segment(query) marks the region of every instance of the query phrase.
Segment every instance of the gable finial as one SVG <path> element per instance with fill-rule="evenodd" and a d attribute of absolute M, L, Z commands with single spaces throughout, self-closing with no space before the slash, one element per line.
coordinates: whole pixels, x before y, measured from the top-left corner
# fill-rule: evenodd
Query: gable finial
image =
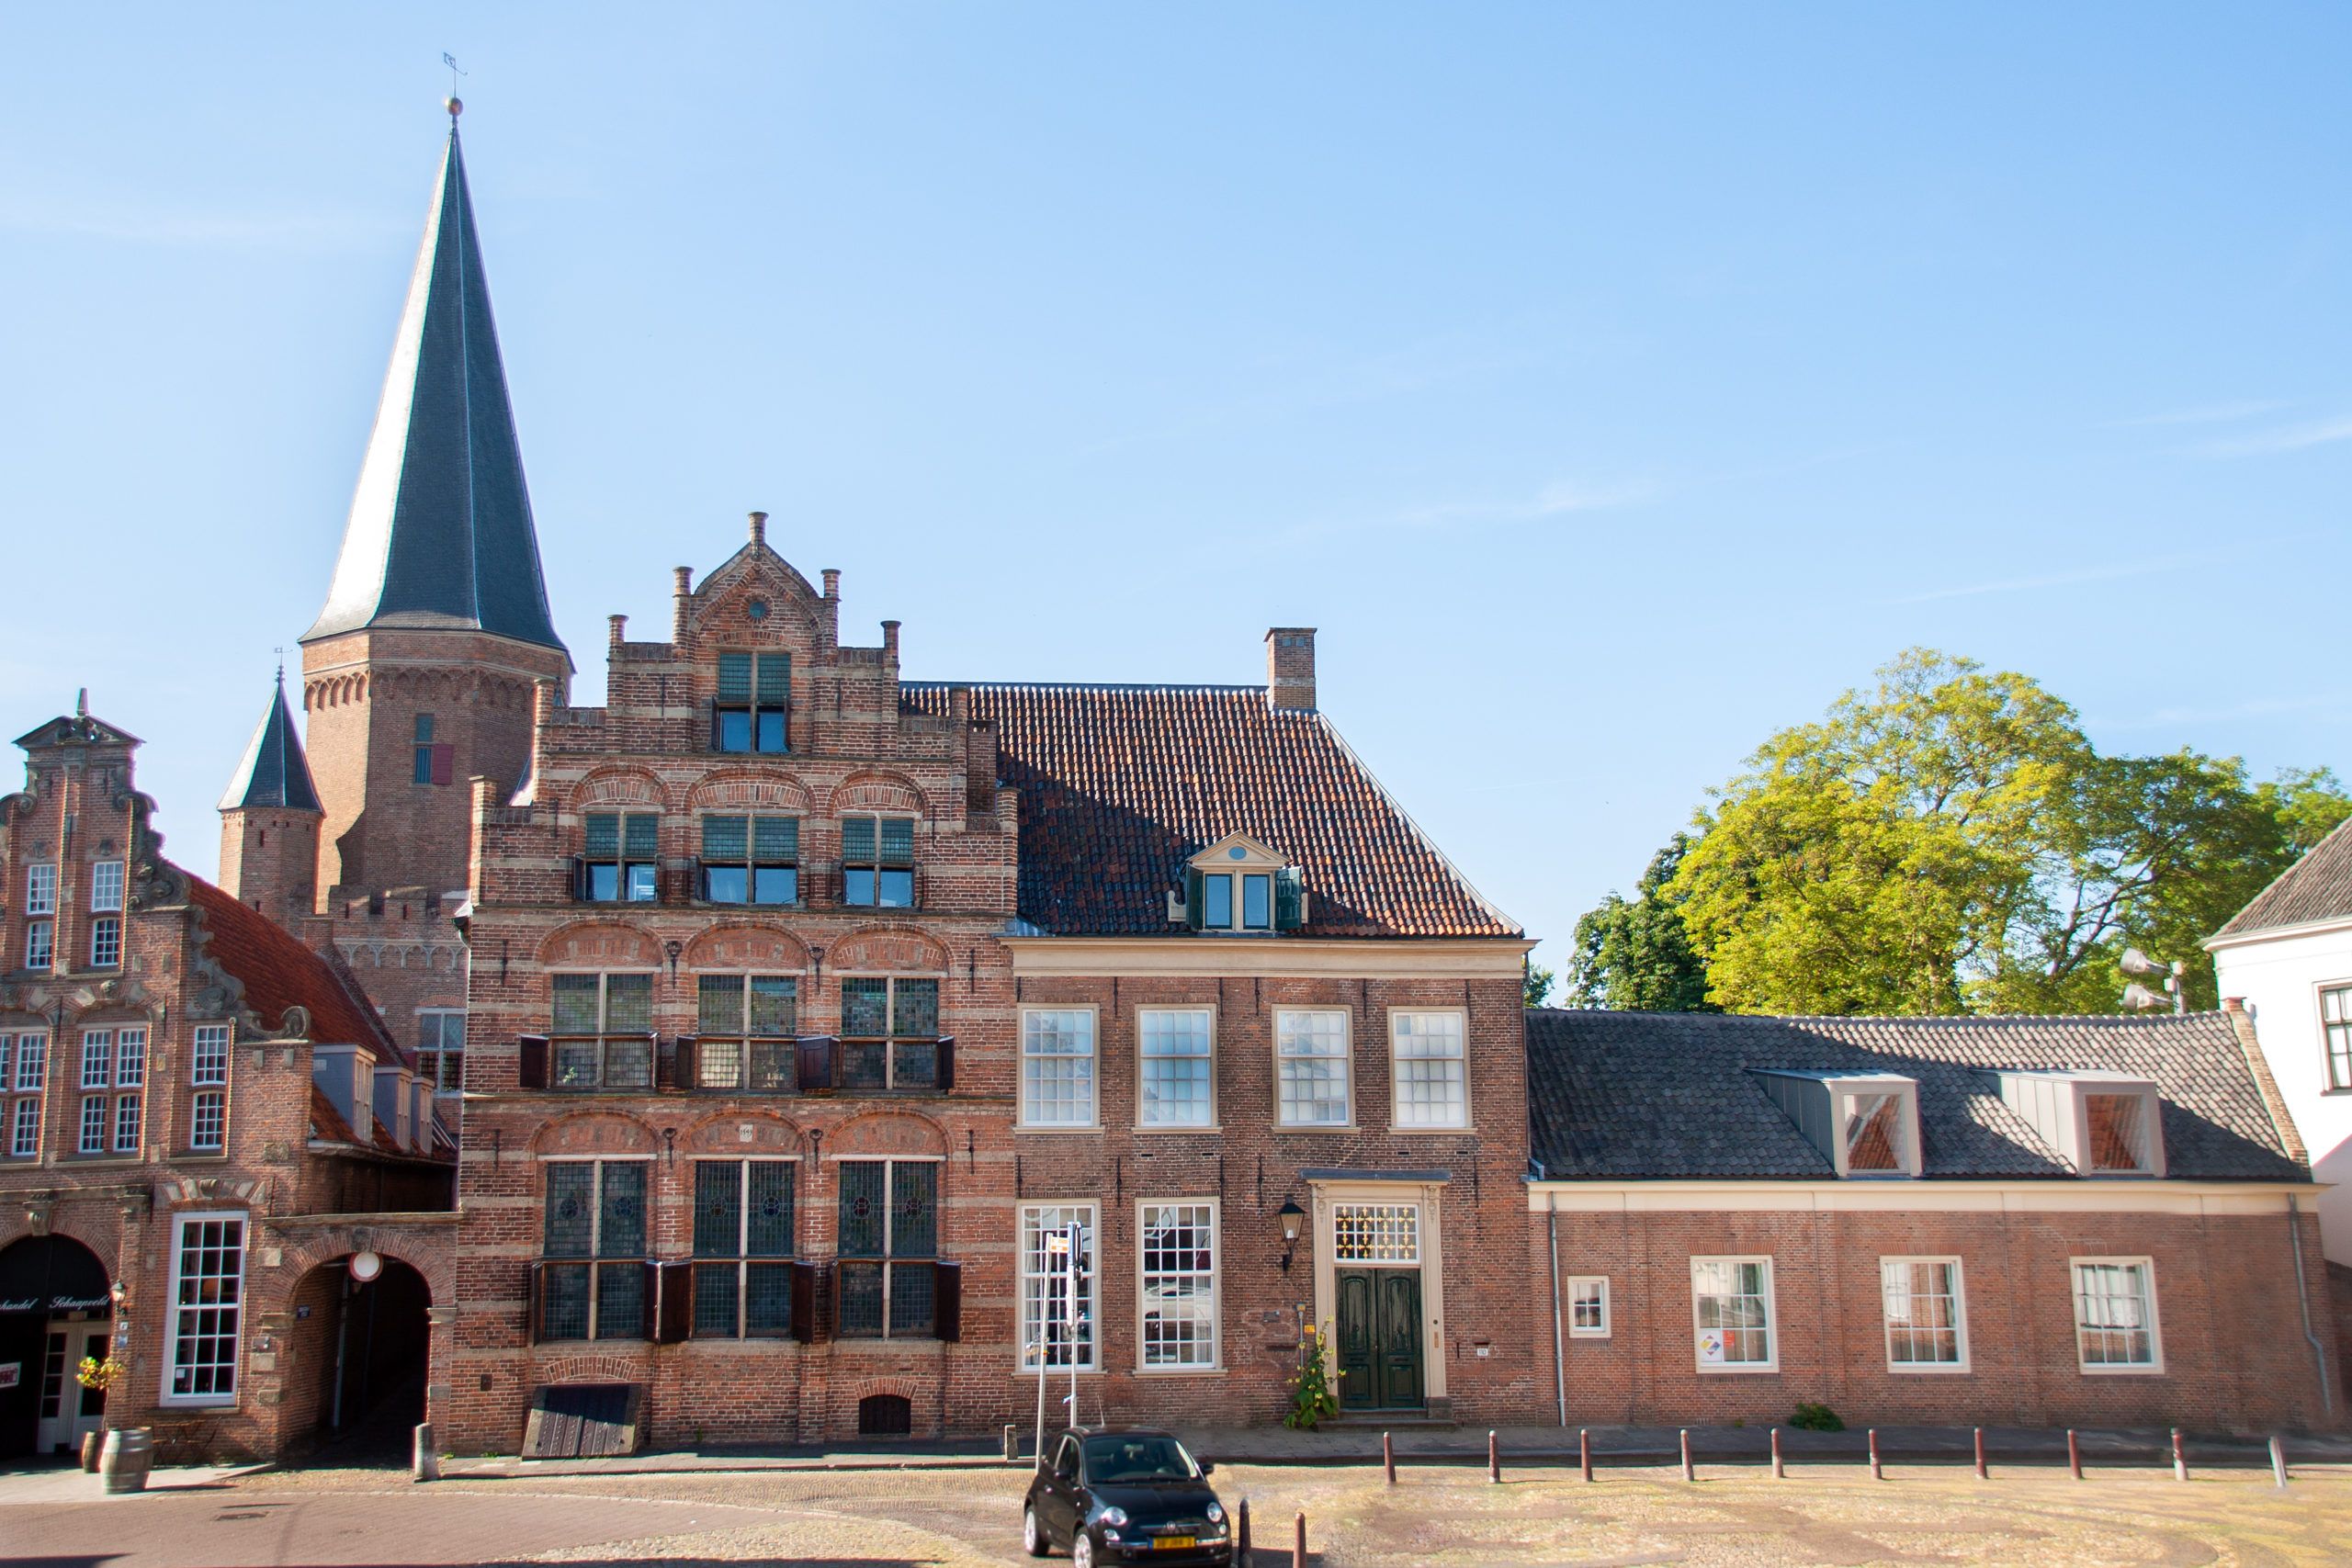
<path fill-rule="evenodd" d="M 88 714 L 87 687 L 82 687 L 77 690 L 75 715 L 76 718 L 86 718 Z"/>
<path fill-rule="evenodd" d="M 451 90 L 445 106 L 452 120 L 452 133 L 455 133 L 458 118 L 463 110 L 462 101 L 457 95 L 458 78 L 468 73 L 461 70 L 451 52 L 444 51 L 441 58 L 444 63 L 451 71 Z"/>

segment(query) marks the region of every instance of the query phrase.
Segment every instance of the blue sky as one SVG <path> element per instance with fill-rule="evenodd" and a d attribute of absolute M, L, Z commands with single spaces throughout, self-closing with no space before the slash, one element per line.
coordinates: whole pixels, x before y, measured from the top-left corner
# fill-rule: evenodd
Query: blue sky
<path fill-rule="evenodd" d="M 461 61 L 469 168 L 556 611 L 595 701 L 606 613 L 662 626 L 671 565 L 723 560 L 753 506 L 797 565 L 845 570 L 845 631 L 899 617 L 910 677 L 1256 681 L 1268 625 L 1319 626 L 1323 706 L 1442 845 L 1531 932 L 1560 939 L 1775 728 L 1807 718 L 1904 646 L 1925 643 L 2030 673 L 2078 705 L 2101 745 L 2351 768 L 2352 386 L 2352 10 L 2340 6 L 762 6 L 628 10 L 413 5 L 395 8 L 17 10 L 0 132 L 0 513 L 17 580 L 0 626 L 0 709 L 20 733 L 91 687 L 94 709 L 147 739 L 141 772 L 177 858 L 214 865 L 217 795 L 266 700 L 273 652 L 306 628 L 323 596 L 440 150 L 444 49 Z"/>

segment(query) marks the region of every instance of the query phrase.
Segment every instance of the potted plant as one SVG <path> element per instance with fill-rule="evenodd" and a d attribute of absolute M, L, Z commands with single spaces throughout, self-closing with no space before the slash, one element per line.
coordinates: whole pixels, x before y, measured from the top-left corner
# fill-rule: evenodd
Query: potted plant
<path fill-rule="evenodd" d="M 120 1356 L 109 1353 L 104 1359 L 86 1356 L 77 1364 L 74 1381 L 83 1388 L 104 1394 L 109 1392 L 127 1371 L 127 1363 Z M 103 1432 L 94 1431 L 85 1435 L 80 1458 L 85 1472 L 96 1472 L 99 1466 Z"/>

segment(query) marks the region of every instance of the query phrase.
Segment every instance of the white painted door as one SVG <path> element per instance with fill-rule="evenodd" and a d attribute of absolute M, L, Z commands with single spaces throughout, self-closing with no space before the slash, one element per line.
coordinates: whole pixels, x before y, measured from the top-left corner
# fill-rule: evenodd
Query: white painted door
<path fill-rule="evenodd" d="M 110 1341 L 110 1323 L 51 1322 L 45 1339 L 37 1452 L 79 1454 L 84 1434 L 102 1428 L 105 1393 L 84 1388 L 75 1381 L 75 1371 L 84 1357 L 105 1360 Z"/>

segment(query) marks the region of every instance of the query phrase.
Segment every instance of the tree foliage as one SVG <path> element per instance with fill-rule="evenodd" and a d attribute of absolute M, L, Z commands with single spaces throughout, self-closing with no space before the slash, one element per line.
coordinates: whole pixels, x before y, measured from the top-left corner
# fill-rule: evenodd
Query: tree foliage
<path fill-rule="evenodd" d="M 1547 1004 L 1556 983 L 1556 973 L 1552 967 L 1535 964 L 1531 957 L 1523 963 L 1523 1005 L 1528 1008 L 1541 1008 Z"/>
<path fill-rule="evenodd" d="M 1612 891 L 1599 907 L 1578 919 L 1567 967 L 1566 1006 L 1660 1011 L 1720 1011 L 1707 998 L 1707 972 L 1689 943 L 1679 907 L 1663 894 L 1691 842 L 1687 835 L 1678 834 L 1653 858 L 1630 901 Z"/>
<path fill-rule="evenodd" d="M 2100 757 L 2070 706 L 2026 677 L 1917 649 L 1881 669 L 1875 687 L 1842 695 L 1823 720 L 1770 737 L 1699 821 L 1663 880 L 1634 903 L 1608 902 L 1579 922 L 1570 995 L 1621 1007 L 1620 995 L 1646 994 L 1668 945 L 1658 930 L 1675 916 L 1713 1003 L 1734 1010 L 1838 1014 L 2114 1010 L 2120 986 L 2114 961 L 2127 943 L 2188 964 L 2191 1004 L 2214 1005 L 2212 965 L 2198 945 L 2352 807 L 2333 773 L 2308 770 L 2254 784 L 2240 761 L 2186 750 L 2154 757 Z"/>

